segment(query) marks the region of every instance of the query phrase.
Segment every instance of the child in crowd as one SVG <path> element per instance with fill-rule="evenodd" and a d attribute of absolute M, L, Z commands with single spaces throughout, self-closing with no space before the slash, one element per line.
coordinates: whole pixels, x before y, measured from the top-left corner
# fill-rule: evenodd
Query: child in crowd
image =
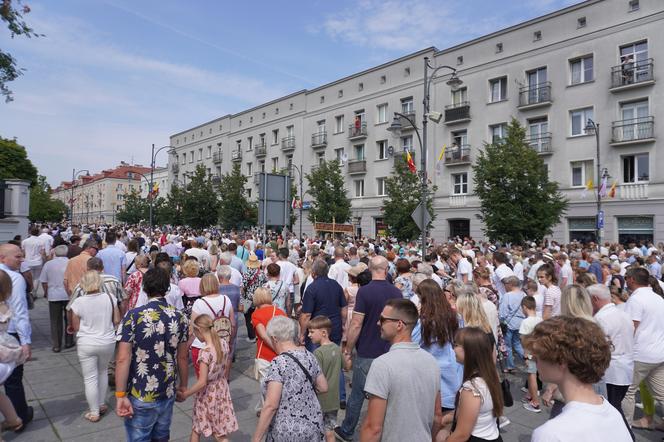
<path fill-rule="evenodd" d="M 532 355 L 529 351 L 525 351 L 526 367 L 528 375 L 527 379 L 528 393 L 524 398 L 526 402 L 522 405 L 527 410 L 536 413 L 540 413 L 541 409 L 538 396 L 537 373 L 537 367 Z M 521 309 L 526 317 L 522 322 L 519 331 L 522 340 L 533 332 L 536 325 L 542 322 L 542 318 L 536 315 L 536 302 L 533 296 L 525 296 L 521 302 Z"/>
<path fill-rule="evenodd" d="M 195 336 L 206 345 L 199 353 L 198 360 L 200 365 L 198 380 L 191 388 L 177 393 L 178 399 L 183 400 L 196 393 L 194 409 L 192 432 L 190 442 L 199 442 L 201 434 L 206 437 L 213 436 L 217 442 L 228 441 L 227 435 L 239 429 L 231 398 L 227 380 L 224 375 L 228 361 L 229 346 L 227 342 L 220 338 L 214 330 L 213 320 L 210 316 L 203 314 L 196 317 L 193 328 Z"/>
<path fill-rule="evenodd" d="M 534 298 L 536 302 L 536 316 L 541 318 L 542 316 L 544 297 L 540 287 L 537 282 L 531 279 L 527 279 L 527 281 L 525 284 L 525 290 L 526 294 Z"/>
<path fill-rule="evenodd" d="M 325 316 L 316 316 L 309 323 L 308 330 L 308 334 L 313 344 L 320 346 L 314 350 L 314 354 L 319 363 L 321 370 L 327 379 L 328 387 L 327 392 L 318 394 L 318 397 L 324 417 L 324 423 L 326 442 L 335 442 L 334 432 L 339 406 L 340 375 L 342 364 L 342 352 L 339 346 L 332 342 L 329 338 L 332 328 L 332 323 L 330 319 Z"/>

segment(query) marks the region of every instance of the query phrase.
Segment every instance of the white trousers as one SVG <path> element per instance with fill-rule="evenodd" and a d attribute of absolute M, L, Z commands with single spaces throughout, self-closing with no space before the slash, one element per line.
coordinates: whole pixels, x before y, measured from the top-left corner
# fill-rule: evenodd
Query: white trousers
<path fill-rule="evenodd" d="M 99 409 L 105 402 L 108 385 L 106 375 L 109 362 L 114 354 L 115 344 L 105 345 L 77 345 L 77 350 L 84 380 L 86 401 L 92 414 L 99 415 Z"/>

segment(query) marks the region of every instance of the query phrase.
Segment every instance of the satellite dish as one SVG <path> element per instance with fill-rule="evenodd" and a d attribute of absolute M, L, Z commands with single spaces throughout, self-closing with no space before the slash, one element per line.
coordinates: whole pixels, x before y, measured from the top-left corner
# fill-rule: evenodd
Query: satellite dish
<path fill-rule="evenodd" d="M 388 145 L 387 152 L 388 156 L 392 157 L 393 155 L 394 157 L 394 147 L 390 145 L 389 147 Z"/>

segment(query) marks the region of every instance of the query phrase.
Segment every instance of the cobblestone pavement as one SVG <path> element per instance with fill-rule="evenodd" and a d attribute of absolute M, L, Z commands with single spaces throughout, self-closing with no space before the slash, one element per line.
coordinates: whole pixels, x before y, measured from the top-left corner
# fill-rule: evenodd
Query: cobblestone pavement
<path fill-rule="evenodd" d="M 40 297 L 31 313 L 33 329 L 33 359 L 26 364 L 24 382 L 28 401 L 35 411 L 35 419 L 22 434 L 4 433 L 5 440 L 30 442 L 47 441 L 100 441 L 109 442 L 126 440 L 122 420 L 111 411 L 97 423 L 90 423 L 83 418 L 86 407 L 81 371 L 75 348 L 56 354 L 51 351 L 47 302 Z M 258 385 L 251 376 L 255 345 L 244 342 L 245 330 L 241 323 L 237 359 L 232 370 L 230 387 L 236 413 L 238 418 L 240 430 L 229 437 L 233 441 L 248 441 L 257 423 L 257 419 L 253 410 L 258 397 Z M 518 391 L 523 379 L 515 375 L 512 379 L 513 394 L 515 399 L 515 405 L 505 411 L 512 423 L 504 428 L 502 435 L 506 442 L 529 442 L 532 430 L 543 423 L 548 418 L 548 413 L 533 414 L 523 409 L 520 400 L 522 393 Z M 187 441 L 190 433 L 193 399 L 189 398 L 186 402 L 176 403 L 171 428 L 171 440 Z M 636 438 L 640 441 L 661 441 L 664 433 L 639 431 Z M 112 409 L 116 402 L 109 391 L 108 403 Z"/>

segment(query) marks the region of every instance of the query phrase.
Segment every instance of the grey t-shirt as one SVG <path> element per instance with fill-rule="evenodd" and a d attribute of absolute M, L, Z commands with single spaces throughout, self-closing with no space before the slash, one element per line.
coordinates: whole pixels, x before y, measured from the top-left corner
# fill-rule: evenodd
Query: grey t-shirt
<path fill-rule="evenodd" d="M 440 371 L 435 358 L 421 348 L 415 342 L 393 344 L 389 351 L 372 362 L 365 384 L 365 392 L 387 400 L 387 406 L 381 439 L 384 442 L 401 442 L 407 440 L 419 441 L 430 440 L 435 407 L 440 405 L 435 400 L 440 388 Z"/>

